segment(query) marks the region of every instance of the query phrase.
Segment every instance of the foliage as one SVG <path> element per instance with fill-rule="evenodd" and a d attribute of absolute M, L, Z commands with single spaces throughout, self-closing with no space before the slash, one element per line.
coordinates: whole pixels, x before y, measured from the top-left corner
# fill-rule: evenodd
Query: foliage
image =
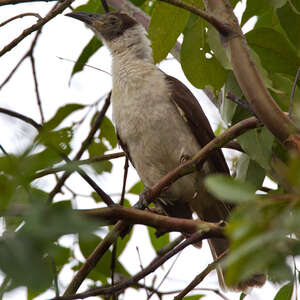
<path fill-rule="evenodd" d="M 76 103 L 62 104 L 54 115 L 40 127 L 22 153 L 3 153 L 0 158 L 0 206 L 3 222 L 3 232 L 0 242 L 0 268 L 5 277 L 0 288 L 0 295 L 17 287 L 24 286 L 28 289 L 28 299 L 34 298 L 45 291 L 54 289 L 57 274 L 59 279 L 63 269 L 71 264 L 73 270 L 78 271 L 92 252 L 103 240 L 108 231 L 101 220 L 95 220 L 73 212 L 77 202 L 81 200 L 81 187 L 77 185 L 69 199 L 57 195 L 61 189 L 66 190 L 64 185 L 54 188 L 58 181 L 49 180 L 50 192 L 39 183 L 38 179 L 45 171 L 48 175 L 57 173 L 55 167 L 61 167 L 69 174 L 79 171 L 76 162 L 70 164 L 68 156 L 78 153 L 75 141 L 84 141 L 80 131 L 82 124 L 88 124 L 90 133 L 103 106 L 99 101 L 90 105 Z M 231 178 L 218 175 L 211 175 L 205 179 L 205 187 L 220 200 L 233 203 L 237 206 L 226 227 L 226 233 L 230 240 L 230 253 L 223 262 L 226 267 L 226 282 L 231 285 L 256 273 L 266 273 L 270 281 L 282 284 L 273 300 L 291 299 L 299 277 L 296 267 L 288 262 L 300 254 L 299 232 L 300 222 L 300 153 L 289 152 L 266 127 L 246 131 L 236 139 L 244 152 L 235 156 Z M 215 98 L 225 129 L 251 116 L 252 112 L 232 102 L 227 96 L 229 91 L 246 104 L 246 99 L 234 75 L 228 49 L 224 48 L 217 29 L 192 13 L 163 2 L 132 0 L 131 2 L 150 15 L 149 35 L 156 64 L 165 59 L 178 41 L 182 40 L 180 59 L 183 71 L 187 78 L 195 87 L 211 91 Z M 255 16 L 256 24 L 245 36 L 253 58 L 268 90 L 280 108 L 286 111 L 290 108 L 290 96 L 294 84 L 293 106 L 295 122 L 299 123 L 300 81 L 294 82 L 300 63 L 300 5 L 298 0 L 248 0 L 241 21 L 242 26 Z M 129 278 L 133 275 L 122 264 L 119 259 L 131 237 L 132 232 L 123 239 L 117 238 L 116 251 L 108 249 L 98 264 L 87 276 L 90 287 L 102 286 L 111 283 L 112 268 L 120 278 Z M 117 149 L 117 139 L 112 122 L 108 117 L 104 118 L 83 150 L 88 160 Z M 71 72 L 71 77 L 82 71 L 84 66 L 103 44 L 94 36 L 84 47 Z M 112 172 L 113 164 L 109 159 L 90 163 L 91 168 L 83 168 L 87 174 L 99 182 Z M 172 241 L 169 233 L 157 238 L 154 229 L 149 227 L 148 232 L 154 250 L 158 252 Z M 100 1 L 90 0 L 85 4 L 77 7 L 74 2 L 75 11 L 104 12 Z M 103 198 L 93 190 L 87 197 L 98 207 L 104 207 Z M 144 187 L 141 181 L 127 189 L 127 194 L 140 194 Z M 63 240 L 72 236 L 75 247 L 64 247 Z M 274 189 L 266 189 L 263 185 L 266 179 L 274 182 Z M 204 10 L 202 1 L 185 1 Z M 183 299 L 202 299 L 206 295 L 198 294 Z M 231 0 L 234 7 L 240 0 Z M 121 190 L 121 183 L 117 184 L 116 191 Z M 77 250 L 83 255 L 78 257 Z M 242 293 L 241 299 L 247 297 Z"/>

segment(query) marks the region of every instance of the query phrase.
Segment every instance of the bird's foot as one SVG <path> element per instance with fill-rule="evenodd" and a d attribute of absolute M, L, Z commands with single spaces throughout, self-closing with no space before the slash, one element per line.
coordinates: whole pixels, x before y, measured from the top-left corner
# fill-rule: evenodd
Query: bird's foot
<path fill-rule="evenodd" d="M 148 202 L 149 197 L 150 199 L 151 193 L 151 189 L 146 187 L 144 189 L 139 196 L 139 200 L 138 201 L 133 207 L 136 209 L 143 210 L 147 207 L 149 203 Z"/>

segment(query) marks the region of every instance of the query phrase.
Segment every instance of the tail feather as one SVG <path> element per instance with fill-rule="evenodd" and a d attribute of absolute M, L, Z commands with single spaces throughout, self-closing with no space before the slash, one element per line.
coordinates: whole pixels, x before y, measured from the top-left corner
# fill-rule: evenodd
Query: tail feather
<path fill-rule="evenodd" d="M 224 203 L 216 199 L 211 195 L 205 191 L 202 190 L 201 195 L 202 201 L 198 201 L 197 204 L 192 207 L 197 213 L 200 219 L 210 222 L 219 222 L 223 220 L 225 221 L 234 207 L 230 204 Z M 227 287 L 225 282 L 224 275 L 226 270 L 222 269 L 219 264 L 216 269 L 219 283 L 220 286 L 224 291 L 228 289 L 233 290 L 237 290 L 246 292 L 249 289 L 256 286 L 258 287 L 263 285 L 266 280 L 266 276 L 263 274 L 255 274 L 250 278 L 246 280 L 241 281 L 236 285 Z M 229 241 L 226 239 L 210 239 L 208 241 L 211 251 L 214 261 L 229 248 Z"/>

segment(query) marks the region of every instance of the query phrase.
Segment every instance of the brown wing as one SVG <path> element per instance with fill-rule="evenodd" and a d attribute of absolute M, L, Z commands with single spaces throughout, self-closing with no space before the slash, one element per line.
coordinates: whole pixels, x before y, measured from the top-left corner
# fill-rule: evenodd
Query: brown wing
<path fill-rule="evenodd" d="M 165 74 L 167 80 L 171 87 L 170 91 L 172 93 L 171 97 L 180 113 L 189 126 L 201 147 L 205 146 L 208 143 L 215 137 L 208 120 L 201 107 L 197 100 L 191 92 L 185 85 L 175 78 L 171 76 Z M 221 150 L 217 149 L 209 155 L 209 160 L 214 167 L 216 172 L 219 172 L 229 174 L 229 170 L 223 154 Z"/>
<path fill-rule="evenodd" d="M 124 152 L 128 158 L 134 168 L 134 164 L 132 159 L 131 158 L 128 148 L 127 144 L 123 143 L 118 133 L 117 128 L 116 130 L 116 134 L 118 142 Z"/>

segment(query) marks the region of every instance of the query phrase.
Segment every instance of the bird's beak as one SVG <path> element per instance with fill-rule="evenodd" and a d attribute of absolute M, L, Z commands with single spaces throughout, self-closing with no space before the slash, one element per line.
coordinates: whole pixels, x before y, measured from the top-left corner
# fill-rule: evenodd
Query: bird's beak
<path fill-rule="evenodd" d="M 96 21 L 99 25 L 99 23 L 103 23 L 104 22 L 101 22 L 102 17 L 103 19 L 102 15 L 94 13 L 82 12 L 72 12 L 65 15 L 76 19 L 77 19 L 87 24 L 88 25 L 93 25 Z"/>

